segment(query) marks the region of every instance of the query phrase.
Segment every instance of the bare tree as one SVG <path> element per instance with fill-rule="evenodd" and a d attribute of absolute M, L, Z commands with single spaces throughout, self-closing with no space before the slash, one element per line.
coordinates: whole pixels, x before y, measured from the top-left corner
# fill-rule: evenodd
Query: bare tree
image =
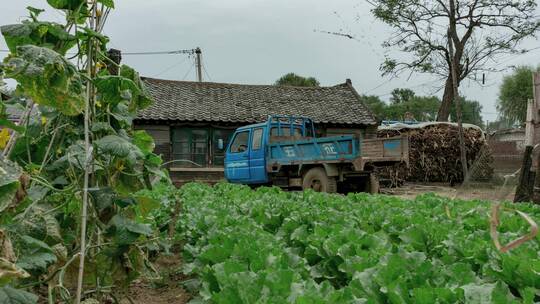
<path fill-rule="evenodd" d="M 526 52 L 517 48 L 525 38 L 534 36 L 540 27 L 540 20 L 536 14 L 537 2 L 533 0 L 368 0 L 375 7 L 372 11 L 377 19 L 381 20 L 395 29 L 392 37 L 382 45 L 388 48 L 395 48 L 404 54 L 399 60 L 387 57 L 381 68 L 384 75 L 397 74 L 404 71 L 435 74 L 445 81 L 443 99 L 438 112 L 437 121 L 448 121 L 454 96 L 450 54 L 448 43 L 448 35 L 454 45 L 455 51 L 453 58 L 456 63 L 457 85 L 467 78 L 475 80 L 483 78 L 478 74 L 497 70 L 496 62 L 491 60 L 504 53 Z"/>

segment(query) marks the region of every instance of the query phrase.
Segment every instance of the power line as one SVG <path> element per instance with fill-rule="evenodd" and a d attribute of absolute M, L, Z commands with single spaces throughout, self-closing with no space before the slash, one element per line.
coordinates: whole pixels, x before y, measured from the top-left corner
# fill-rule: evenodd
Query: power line
<path fill-rule="evenodd" d="M 498 65 L 503 64 L 512 61 L 519 58 L 519 56 L 521 56 L 529 54 L 531 52 L 535 51 L 540 50 L 540 47 L 537 47 L 530 49 L 523 52 L 519 54 L 512 54 L 508 55 L 508 57 L 502 59 L 506 59 L 504 60 L 496 63 L 500 64 Z"/>
<path fill-rule="evenodd" d="M 375 90 L 390 82 L 392 80 L 390 79 L 386 81 L 385 81 L 373 88 L 364 92 L 364 94 L 366 94 Z"/>
<path fill-rule="evenodd" d="M 187 59 L 191 57 L 191 55 L 195 55 L 198 49 L 186 49 L 184 50 L 160 51 L 155 51 L 133 52 L 122 52 L 123 57 L 124 56 L 150 55 L 174 55 L 185 54 L 190 55 L 183 60 L 178 63 L 168 67 L 155 75 L 154 77 L 157 77 L 184 63 Z M 211 79 L 210 75 L 204 66 L 202 66 L 208 78 Z M 182 81 L 186 78 L 193 68 L 191 65 L 190 69 L 183 78 Z M 8 53 L 11 51 L 4 49 L 0 49 L 0 53 Z M 78 53 L 67 53 L 75 55 Z"/>
<path fill-rule="evenodd" d="M 187 73 L 186 73 L 182 79 L 183 80 L 187 79 L 186 78 L 193 69 L 195 65 L 195 63 L 193 63 L 190 67 L 190 68 Z"/>
<path fill-rule="evenodd" d="M 438 82 L 441 80 L 435 79 L 437 80 L 432 80 L 427 82 L 421 83 L 422 84 L 406 87 L 400 87 L 398 88 L 405 89 L 411 89 L 425 86 L 432 83 Z M 392 92 L 387 93 L 378 95 L 374 95 L 372 96 L 380 97 L 387 96 L 392 94 Z M 371 90 L 363 94 L 365 94 L 368 92 L 375 90 L 375 89 L 380 87 L 385 84 L 390 82 L 392 80 L 389 80 L 387 81 L 375 88 Z"/>
<path fill-rule="evenodd" d="M 173 69 L 174 68 L 179 66 L 183 64 L 189 57 L 185 57 L 185 58 L 176 64 L 172 64 L 174 65 L 168 67 L 160 72 L 154 75 L 154 77 L 157 77 Z"/>
<path fill-rule="evenodd" d="M 135 55 L 172 55 L 183 54 L 187 54 L 192 55 L 190 54 L 195 54 L 195 49 L 189 49 L 187 50 L 183 50 L 163 51 L 155 51 L 135 52 L 122 52 L 122 55 L 128 55 L 126 56 Z M 9 53 L 10 51 L 11 50 L 1 49 L 0 52 L 7 53 L 5 52 Z M 72 52 L 71 52 L 67 54 L 74 55 L 78 53 Z"/>
<path fill-rule="evenodd" d="M 186 50 L 182 50 L 164 51 L 156 51 L 136 52 L 123 52 L 122 55 L 168 55 L 183 54 L 187 54 L 191 55 L 195 54 L 196 50 L 197 49 L 190 49 Z"/>
<path fill-rule="evenodd" d="M 212 79 L 209 74 L 206 68 L 206 65 L 202 65 L 203 70 L 207 78 L 211 81 L 212 81 Z"/>

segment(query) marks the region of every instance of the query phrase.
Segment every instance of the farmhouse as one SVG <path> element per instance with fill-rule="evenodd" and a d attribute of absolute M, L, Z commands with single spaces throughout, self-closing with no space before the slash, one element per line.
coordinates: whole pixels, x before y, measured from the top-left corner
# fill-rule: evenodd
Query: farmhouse
<path fill-rule="evenodd" d="M 349 79 L 344 84 L 328 87 L 294 87 L 267 85 L 248 85 L 202 82 L 173 81 L 148 78 L 143 78 L 145 83 L 154 100 L 154 104 L 140 113 L 134 123 L 136 129 L 144 129 L 154 138 L 156 145 L 156 153 L 161 154 L 169 169 L 172 179 L 178 183 L 196 180 L 201 181 L 214 182 L 223 178 L 224 153 L 231 135 L 237 127 L 263 121 L 272 114 L 309 116 L 315 121 L 320 136 L 354 134 L 361 138 L 371 138 L 376 136 L 378 122 L 370 110 L 364 105 Z"/>

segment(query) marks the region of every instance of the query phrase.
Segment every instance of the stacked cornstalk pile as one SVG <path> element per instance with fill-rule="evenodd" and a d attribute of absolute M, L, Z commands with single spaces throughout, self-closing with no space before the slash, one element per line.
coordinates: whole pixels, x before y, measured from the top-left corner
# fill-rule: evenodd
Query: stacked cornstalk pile
<path fill-rule="evenodd" d="M 382 178 L 389 178 L 394 181 L 429 182 L 459 183 L 463 181 L 462 167 L 460 159 L 460 149 L 458 133 L 458 127 L 453 124 L 429 124 L 420 128 L 402 128 L 380 129 L 377 137 L 388 137 L 404 135 L 409 135 L 409 166 L 402 165 L 394 167 L 381 168 L 379 172 Z M 491 152 L 481 129 L 468 127 L 464 129 L 467 162 L 470 169 L 469 180 L 487 180 L 491 178 L 493 173 Z"/>

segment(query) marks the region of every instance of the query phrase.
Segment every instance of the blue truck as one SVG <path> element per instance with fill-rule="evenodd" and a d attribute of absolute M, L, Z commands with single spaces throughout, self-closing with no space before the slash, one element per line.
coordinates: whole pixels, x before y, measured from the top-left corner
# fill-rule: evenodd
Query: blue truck
<path fill-rule="evenodd" d="M 374 169 L 381 166 L 389 166 L 401 163 L 408 163 L 408 137 L 361 139 L 352 135 L 325 137 L 317 137 L 314 122 L 308 117 L 271 115 L 266 122 L 244 126 L 236 129 L 227 147 L 225 155 L 225 177 L 229 182 L 253 185 L 273 185 L 289 189 L 312 189 L 319 192 L 355 191 L 378 192 L 379 184 Z"/>

